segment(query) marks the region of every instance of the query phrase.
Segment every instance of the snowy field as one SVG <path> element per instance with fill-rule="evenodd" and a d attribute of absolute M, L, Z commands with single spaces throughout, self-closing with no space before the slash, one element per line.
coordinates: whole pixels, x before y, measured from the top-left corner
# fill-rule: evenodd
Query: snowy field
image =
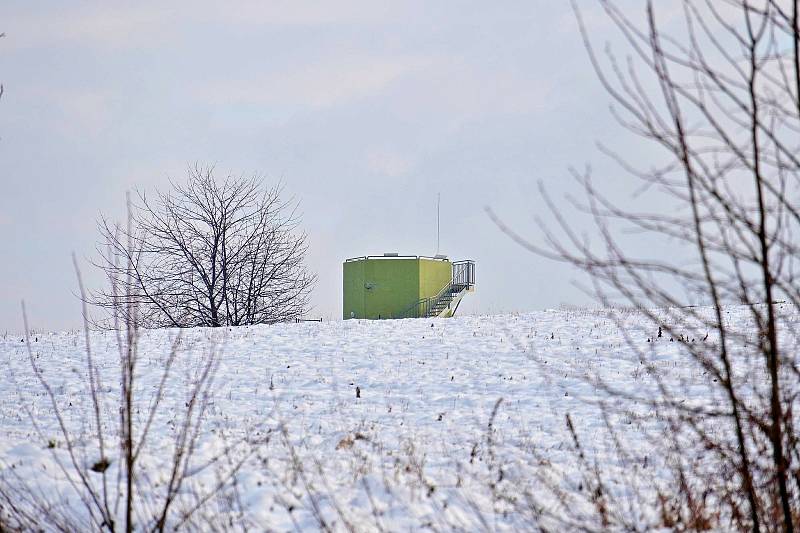
<path fill-rule="evenodd" d="M 457 529 L 515 530 L 529 527 L 538 512 L 531 493 L 547 501 L 537 482 L 568 488 L 577 483 L 576 456 L 564 417 L 569 414 L 588 454 L 613 472 L 649 468 L 658 476 L 659 458 L 649 456 L 650 443 L 642 436 L 658 429 L 658 417 L 645 406 L 627 403 L 604 420 L 598 402 L 615 402 L 598 384 L 598 379 L 626 392 L 649 395 L 655 388 L 655 377 L 688 391 L 686 401 L 709 402 L 709 378 L 681 353 L 680 343 L 658 337 L 637 311 L 555 310 L 524 314 L 387 321 L 351 321 L 183 331 L 158 416 L 154 420 L 143 464 L 148 474 L 137 480 L 140 490 L 159 491 L 163 485 L 162 461 L 167 460 L 189 387 L 204 356 L 215 350 L 218 364 L 194 463 L 197 472 L 185 494 L 188 501 L 213 482 L 217 465 L 200 466 L 226 443 L 264 441 L 254 453 L 235 452 L 245 461 L 211 512 L 244 529 L 279 531 L 320 528 L 368 530 Z M 69 501 L 79 518 L 83 511 L 58 461 L 72 472 L 51 401 L 35 378 L 21 335 L 6 334 L 0 341 L 0 362 L 4 371 L 0 396 L 0 474 L 24 483 L 52 502 Z M 34 359 L 52 388 L 54 398 L 78 444 L 78 459 L 92 483 L 100 483 L 100 475 L 88 469 L 99 459 L 86 377 L 86 356 L 83 333 L 32 333 Z M 118 350 L 114 332 L 98 332 L 91 335 L 92 354 L 100 370 L 104 434 L 111 439 L 118 430 Z M 142 420 L 157 386 L 177 330 L 142 331 L 138 380 Z M 635 453 L 622 462 L 605 436 L 607 423 L 631 444 Z M 747 322 L 748 307 L 736 306 L 725 311 L 730 323 Z M 119 450 L 112 449 L 108 478 L 114 481 Z M 787 320 L 797 321 L 797 310 L 784 305 L 781 310 Z M 700 331 L 686 331 L 698 342 L 715 342 Z M 632 346 L 647 354 L 645 365 Z"/>

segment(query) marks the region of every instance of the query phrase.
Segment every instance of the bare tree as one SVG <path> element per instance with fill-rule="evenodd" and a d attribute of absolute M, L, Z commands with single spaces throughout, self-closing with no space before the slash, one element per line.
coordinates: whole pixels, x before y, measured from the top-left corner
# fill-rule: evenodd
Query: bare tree
<path fill-rule="evenodd" d="M 709 376 L 706 405 L 684 403 L 686 391 L 660 386 L 654 395 L 625 399 L 648 404 L 665 419 L 662 451 L 676 459 L 671 491 L 650 502 L 662 522 L 648 525 L 681 529 L 707 528 L 762 531 L 793 531 L 800 519 L 800 449 L 797 420 L 800 374 L 796 354 L 800 337 L 790 316 L 781 316 L 781 302 L 800 306 L 798 231 L 800 227 L 800 35 L 798 0 L 678 0 L 667 3 L 646 1 L 641 21 L 611 0 L 597 2 L 618 30 L 628 50 L 623 61 L 607 46 L 605 57 L 597 53 L 576 2 L 572 2 L 592 65 L 613 102 L 612 112 L 624 128 L 662 151 L 664 159 L 639 168 L 629 156 L 601 147 L 666 209 L 643 212 L 611 200 L 587 173 L 572 172 L 586 192 L 586 201 L 569 204 L 592 217 L 600 242 L 588 242 L 541 187 L 553 217 L 539 223 L 546 243 L 537 245 L 494 217 L 498 224 L 523 246 L 546 257 L 571 263 L 590 275 L 591 291 L 602 302 L 622 301 L 643 311 L 652 322 L 647 341 L 669 337 L 682 345 L 686 357 Z M 650 242 L 665 242 L 680 254 L 637 256 L 621 242 L 619 230 L 628 227 L 651 234 Z M 726 318 L 725 304 L 749 304 L 749 324 L 732 324 Z M 642 332 L 629 331 L 628 344 L 646 365 L 652 363 Z M 686 307 L 685 292 L 700 296 L 709 308 Z M 578 436 L 570 421 L 570 430 L 580 451 Z"/>
<path fill-rule="evenodd" d="M 103 219 L 98 223 L 105 250 L 98 264 L 112 285 L 125 286 L 116 296 L 108 289 L 94 293 L 90 299 L 92 303 L 107 309 L 135 307 L 143 327 L 231 326 L 282 322 L 303 315 L 308 308 L 310 291 L 316 278 L 308 272 L 304 263 L 307 247 L 305 234 L 299 232 L 295 205 L 281 199 L 281 187 L 277 186 L 264 190 L 257 178 L 230 177 L 218 182 L 214 176 L 214 169 L 195 166 L 189 170 L 186 185 L 171 184 L 173 189 L 150 198 L 143 192 L 137 193 L 137 202 L 131 202 L 132 222 L 126 230 Z"/>

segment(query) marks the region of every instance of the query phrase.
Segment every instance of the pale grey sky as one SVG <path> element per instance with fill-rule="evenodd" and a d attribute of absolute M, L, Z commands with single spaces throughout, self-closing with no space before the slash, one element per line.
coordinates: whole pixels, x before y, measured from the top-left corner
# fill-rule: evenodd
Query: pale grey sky
<path fill-rule="evenodd" d="M 477 292 L 465 299 L 460 310 L 469 313 L 524 311 L 589 301 L 570 282 L 578 273 L 523 251 L 492 224 L 483 209 L 489 205 L 522 232 L 537 238 L 532 216 L 545 210 L 536 185 L 541 179 L 556 197 L 575 190 L 566 168 L 591 163 L 599 180 L 614 188 L 620 173 L 594 146 L 598 139 L 617 147 L 631 146 L 631 137 L 616 125 L 608 110 L 608 99 L 591 71 L 568 1 L 470 2 L 175 2 L 35 2 L 6 0 L 0 8 L 0 78 L 6 90 L 0 104 L 0 235 L 4 250 L 0 264 L 0 330 L 20 330 L 19 300 L 26 298 L 33 325 L 50 330 L 77 327 L 81 315 L 69 253 L 78 253 L 90 285 L 102 280 L 84 260 L 94 254 L 95 220 L 101 212 L 121 219 L 126 189 L 164 187 L 169 177 L 181 179 L 188 163 L 215 164 L 220 172 L 259 174 L 285 183 L 287 192 L 299 199 L 310 246 L 309 265 L 319 275 L 310 315 L 338 319 L 341 313 L 341 263 L 347 257 L 390 252 L 434 254 L 436 192 L 442 195 L 441 251 L 456 259 L 471 258 L 477 261 Z M 600 45 L 616 36 L 593 2 L 585 2 L 587 20 Z M 642 2 L 623 1 L 639 12 Z"/>

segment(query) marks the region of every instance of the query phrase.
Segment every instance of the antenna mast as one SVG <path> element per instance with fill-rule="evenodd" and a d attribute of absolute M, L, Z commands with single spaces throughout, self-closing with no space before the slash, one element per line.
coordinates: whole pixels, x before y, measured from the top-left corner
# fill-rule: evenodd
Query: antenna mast
<path fill-rule="evenodd" d="M 439 255 L 440 251 L 440 193 L 437 193 L 437 234 L 436 255 Z"/>

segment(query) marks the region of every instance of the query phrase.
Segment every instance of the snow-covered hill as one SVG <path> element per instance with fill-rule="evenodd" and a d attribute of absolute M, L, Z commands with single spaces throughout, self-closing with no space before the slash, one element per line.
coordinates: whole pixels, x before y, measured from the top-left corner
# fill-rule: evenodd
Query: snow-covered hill
<path fill-rule="evenodd" d="M 617 402 L 596 385 L 598 378 L 632 394 L 652 394 L 656 377 L 697 394 L 688 401 L 709 402 L 709 378 L 683 355 L 679 343 L 657 335 L 637 311 L 553 310 L 528 314 L 386 321 L 350 321 L 184 331 L 143 461 L 149 476 L 139 480 L 141 490 L 160 491 L 166 474 L 159 471 L 161 461 L 168 460 L 176 427 L 202 357 L 214 348 L 219 363 L 196 458 L 196 484 L 213 483 L 215 467 L 200 468 L 203 458 L 245 434 L 252 440 L 270 438 L 237 474 L 226 505 L 216 504 L 215 513 L 229 513 L 234 521 L 267 530 L 317 529 L 320 517 L 334 528 L 403 530 L 421 527 L 515 529 L 529 525 L 535 513 L 533 502 L 525 512 L 526 491 L 547 478 L 564 487 L 576 482 L 576 453 L 564 418 L 569 413 L 588 455 L 610 469 L 659 468 L 659 457 L 649 457 L 650 444 L 641 437 L 660 423 L 654 413 L 629 401 L 605 422 L 597 402 Z M 38 491 L 52 501 L 68 498 L 79 517 L 84 512 L 65 475 L 73 472 L 51 401 L 35 378 L 21 337 L 8 335 L 0 341 L 0 462 L 5 479 L 34 480 Z M 52 388 L 56 403 L 79 446 L 78 462 L 95 484 L 100 476 L 88 468 L 99 459 L 86 376 L 86 353 L 82 333 L 37 333 L 31 337 L 34 359 Z M 92 354 L 100 370 L 105 439 L 112 439 L 118 429 L 119 356 L 114 332 L 91 334 Z M 142 423 L 178 330 L 141 331 L 138 379 Z M 605 434 L 606 422 L 632 443 L 635 454 L 622 463 Z M 730 322 L 746 321 L 746 306 L 728 309 Z M 109 478 L 114 481 L 119 451 L 112 449 Z M 651 364 L 645 366 L 631 346 L 644 350 Z M 784 305 L 782 313 L 796 317 L 797 311 Z"/>

